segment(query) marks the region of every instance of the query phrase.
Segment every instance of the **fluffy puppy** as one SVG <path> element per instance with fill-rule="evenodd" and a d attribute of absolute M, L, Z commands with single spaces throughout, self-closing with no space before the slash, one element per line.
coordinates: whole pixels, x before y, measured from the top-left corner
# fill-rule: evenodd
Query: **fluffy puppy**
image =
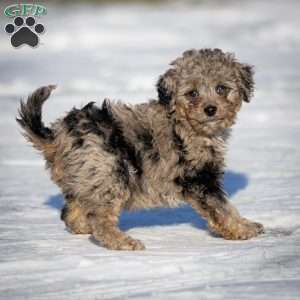
<path fill-rule="evenodd" d="M 118 228 L 118 219 L 122 209 L 154 208 L 163 206 L 174 207 L 184 202 L 189 203 L 207 222 L 210 229 L 226 239 L 249 239 L 263 232 L 263 226 L 242 217 L 228 201 L 222 186 L 225 146 L 228 130 L 233 124 L 243 101 L 248 102 L 252 96 L 254 84 L 252 67 L 238 62 L 233 54 L 225 53 L 218 49 L 188 50 L 171 63 L 171 68 L 160 77 L 157 84 L 158 100 L 152 100 L 144 104 L 128 105 L 104 100 L 100 109 L 92 102 L 80 109 L 73 108 L 65 117 L 58 120 L 49 128 L 45 127 L 41 119 L 41 108 L 55 86 L 42 87 L 29 96 L 26 104 L 21 102 L 19 123 L 24 130 L 24 134 L 34 147 L 43 153 L 53 181 L 60 187 L 65 198 L 65 205 L 62 211 L 61 218 L 72 232 L 82 234 L 90 234 L 106 248 L 120 250 L 144 250 L 144 243 L 129 236 Z"/>

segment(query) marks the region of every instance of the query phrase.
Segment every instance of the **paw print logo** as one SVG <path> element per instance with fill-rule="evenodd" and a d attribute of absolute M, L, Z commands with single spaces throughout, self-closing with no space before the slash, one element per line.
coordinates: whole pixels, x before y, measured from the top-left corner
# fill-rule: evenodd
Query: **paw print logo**
<path fill-rule="evenodd" d="M 37 24 L 36 25 L 36 20 L 31 16 L 27 17 L 24 23 L 24 18 L 23 18 L 19 16 L 14 19 L 14 24 L 10 23 L 5 26 L 5 31 L 9 34 L 11 35 L 11 43 L 13 47 L 18 47 L 24 44 L 26 44 L 32 47 L 36 47 L 37 46 L 39 42 L 39 38 L 38 36 L 43 33 L 44 33 L 45 29 L 43 25 L 39 23 Z"/>

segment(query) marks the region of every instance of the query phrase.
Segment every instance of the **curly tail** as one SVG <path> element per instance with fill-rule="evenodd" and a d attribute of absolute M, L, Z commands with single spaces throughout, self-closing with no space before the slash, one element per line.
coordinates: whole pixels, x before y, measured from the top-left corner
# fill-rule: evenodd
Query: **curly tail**
<path fill-rule="evenodd" d="M 47 127 L 45 127 L 42 121 L 42 107 L 43 103 L 47 100 L 51 93 L 56 87 L 55 85 L 50 85 L 48 86 L 42 87 L 33 92 L 27 99 L 27 101 L 25 104 L 22 100 L 20 104 L 19 114 L 20 118 L 16 118 L 16 120 L 24 130 L 24 135 L 28 141 L 32 143 L 35 148 L 43 152 L 47 160 L 50 161 L 52 160 L 54 152 L 54 147 L 52 143 L 54 139 L 53 131 Z"/>

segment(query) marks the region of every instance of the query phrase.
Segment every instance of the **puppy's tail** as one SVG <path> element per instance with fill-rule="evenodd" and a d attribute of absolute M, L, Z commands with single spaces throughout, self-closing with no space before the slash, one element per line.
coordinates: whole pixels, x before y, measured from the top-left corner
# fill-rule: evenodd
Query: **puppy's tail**
<path fill-rule="evenodd" d="M 54 152 L 54 147 L 53 142 L 54 138 L 53 131 L 44 125 L 42 121 L 42 107 L 43 103 L 47 100 L 51 93 L 56 87 L 55 85 L 48 85 L 40 88 L 33 92 L 27 99 L 25 104 L 22 100 L 20 104 L 19 116 L 16 120 L 24 130 L 24 135 L 27 140 L 32 143 L 34 147 L 40 151 L 42 151 L 48 161 L 52 160 Z"/>

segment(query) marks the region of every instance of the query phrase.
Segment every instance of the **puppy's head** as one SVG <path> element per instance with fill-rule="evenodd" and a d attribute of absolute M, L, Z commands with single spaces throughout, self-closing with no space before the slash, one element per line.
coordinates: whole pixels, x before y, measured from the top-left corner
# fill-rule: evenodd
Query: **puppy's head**
<path fill-rule="evenodd" d="M 218 49 L 203 49 L 199 50 L 190 50 L 183 53 L 183 55 L 171 63 L 172 67 L 158 79 L 157 87 L 160 103 L 166 106 L 173 114 L 177 121 L 188 122 L 192 129 L 200 134 L 213 135 L 218 133 L 231 126 L 234 122 L 237 113 L 241 107 L 242 101 L 249 102 L 252 95 L 254 87 L 252 67 L 246 64 L 239 63 L 231 53 L 225 53 Z"/>

